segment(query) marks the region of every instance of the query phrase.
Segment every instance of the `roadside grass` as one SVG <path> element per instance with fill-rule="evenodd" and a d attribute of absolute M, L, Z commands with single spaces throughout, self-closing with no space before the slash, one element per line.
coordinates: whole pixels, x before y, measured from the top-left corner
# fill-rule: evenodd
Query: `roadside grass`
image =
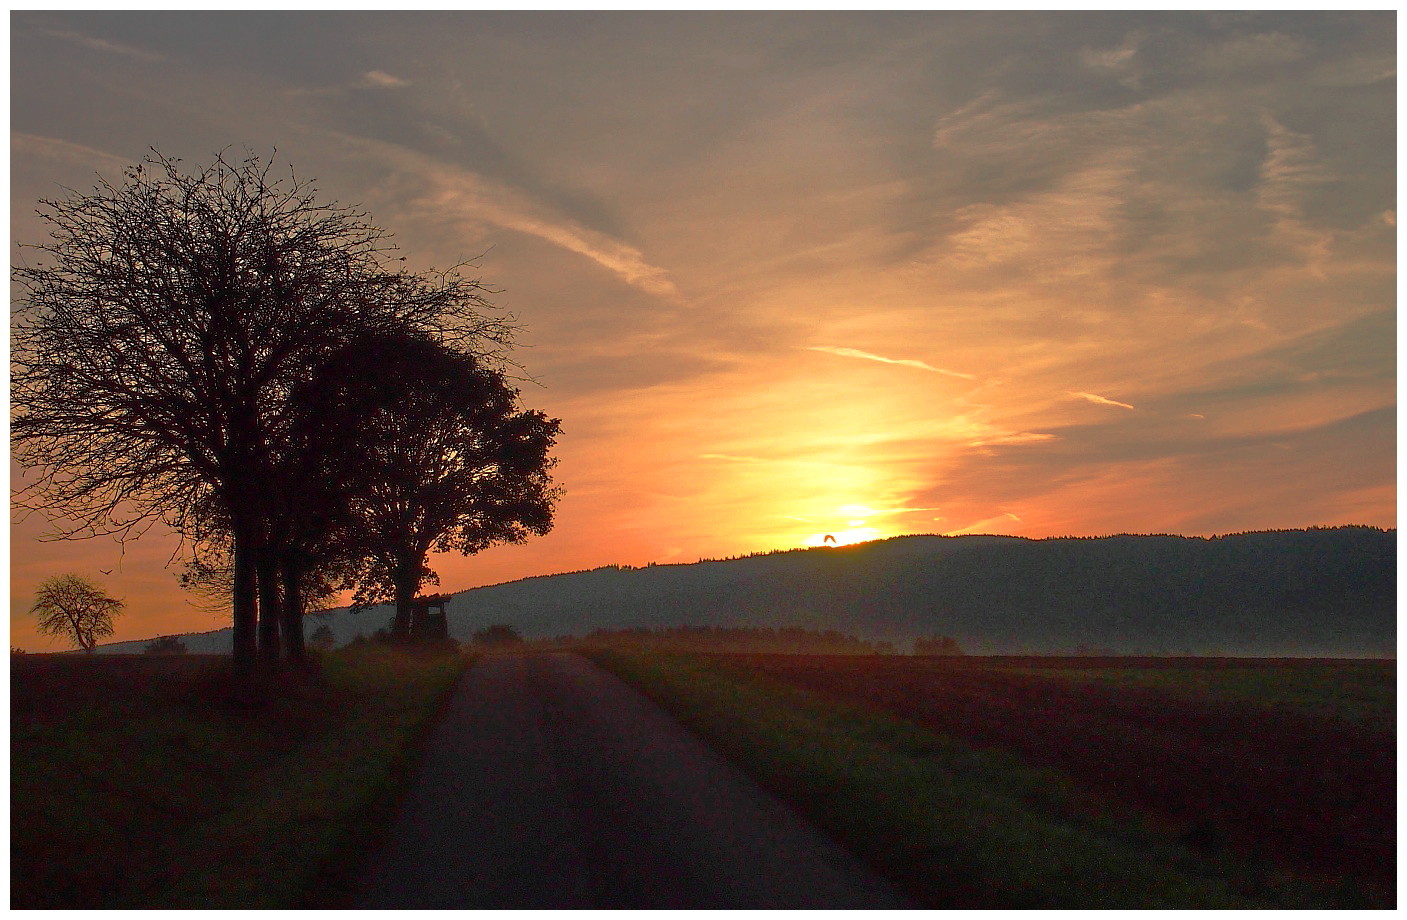
<path fill-rule="evenodd" d="M 35 656 L 35 660 L 11 659 L 11 907 L 16 908 L 274 908 L 336 904 L 346 895 L 365 842 L 389 821 L 424 736 L 466 662 L 461 656 L 412 656 L 374 647 L 325 655 L 313 675 L 265 675 L 253 686 L 233 680 L 227 658 L 199 656 L 147 657 Z"/>
<path fill-rule="evenodd" d="M 595 652 L 591 657 L 647 694 L 757 779 L 927 906 L 1027 908 L 1189 908 L 1302 907 L 1317 904 L 1321 894 L 1290 880 L 1270 889 L 1257 873 L 1198 854 L 1162 833 L 1136 813 L 1114 810 L 1055 771 L 1030 766 L 1006 750 L 969 746 L 883 712 L 844 703 L 748 671 L 719 657 Z"/>

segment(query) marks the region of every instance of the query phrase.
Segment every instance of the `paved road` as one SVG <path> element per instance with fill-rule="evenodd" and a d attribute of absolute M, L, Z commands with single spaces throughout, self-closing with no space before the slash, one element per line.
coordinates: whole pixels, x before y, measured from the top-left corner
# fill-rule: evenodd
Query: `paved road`
<path fill-rule="evenodd" d="M 913 906 L 830 841 L 620 680 L 574 654 L 485 657 L 466 673 L 428 747 L 423 767 L 389 840 L 360 892 L 359 906 L 369 908 L 888 908 Z"/>

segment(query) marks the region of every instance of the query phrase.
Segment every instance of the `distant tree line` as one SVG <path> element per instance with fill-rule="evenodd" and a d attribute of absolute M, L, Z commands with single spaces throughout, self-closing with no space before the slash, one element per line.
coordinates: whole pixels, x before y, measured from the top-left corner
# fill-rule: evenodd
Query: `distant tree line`
<path fill-rule="evenodd" d="M 858 654 L 865 655 L 894 654 L 895 648 L 892 642 L 863 640 L 834 630 L 817 630 L 790 627 L 770 628 L 686 626 L 677 627 L 609 629 L 595 629 L 578 641 L 585 646 L 689 652 L 788 653 L 793 654 Z M 563 637 L 558 642 L 573 641 Z"/>
<path fill-rule="evenodd" d="M 394 636 L 409 634 L 411 600 L 422 585 L 438 581 L 427 561 L 431 551 L 467 553 L 549 531 L 557 494 L 548 477 L 559 421 L 522 407 L 508 374 L 513 325 L 492 310 L 486 285 L 463 274 L 464 265 L 426 274 L 409 271 L 387 236 L 362 213 L 319 201 L 310 183 L 277 175 L 257 155 L 191 170 L 155 151 L 114 185 L 103 179 L 88 193 L 40 203 L 51 237 L 11 272 L 19 292 L 12 336 L 12 449 L 29 479 L 16 497 L 18 508 L 51 516 L 57 537 L 139 536 L 160 521 L 180 535 L 187 565 L 183 585 L 230 601 L 235 663 L 247 673 L 257 660 L 304 659 L 303 617 L 311 599 L 354 588 L 358 604 L 395 602 Z"/>
<path fill-rule="evenodd" d="M 777 627 L 803 622 L 815 628 L 892 639 L 907 647 L 913 639 L 948 635 L 970 654 L 1071 654 L 1079 645 L 1120 654 L 1331 655 L 1391 655 L 1396 643 L 1396 531 L 1361 526 L 1244 533 L 1217 537 L 1130 536 L 1078 539 L 975 536 L 911 536 L 829 550 L 789 551 L 741 561 L 656 566 L 632 571 L 602 569 L 474 589 L 464 600 L 488 620 L 531 624 L 535 635 L 583 635 L 602 624 L 667 628 L 683 623 L 725 627 Z"/>

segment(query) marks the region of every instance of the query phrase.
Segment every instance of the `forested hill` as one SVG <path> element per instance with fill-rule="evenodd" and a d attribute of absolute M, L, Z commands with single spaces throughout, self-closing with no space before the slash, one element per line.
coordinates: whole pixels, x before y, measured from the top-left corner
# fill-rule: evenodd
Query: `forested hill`
<path fill-rule="evenodd" d="M 888 639 L 905 649 L 914 637 L 951 635 L 970 653 L 1073 653 L 1082 646 L 1119 653 L 1336 656 L 1395 655 L 1395 579 L 1396 533 L 1363 526 L 1249 533 L 1210 538 L 1132 535 L 1095 538 L 1052 538 L 912 536 L 837 548 L 820 548 L 690 564 L 618 567 L 536 578 L 460 592 L 449 606 L 451 633 L 463 641 L 488 624 L 507 623 L 529 638 L 584 634 L 594 629 L 688 625 L 827 628 L 869 639 Z M 384 626 L 390 610 L 378 607 L 360 614 L 338 611 L 326 618 L 340 644 Z M 104 651 L 140 651 L 140 643 L 121 643 Z"/>

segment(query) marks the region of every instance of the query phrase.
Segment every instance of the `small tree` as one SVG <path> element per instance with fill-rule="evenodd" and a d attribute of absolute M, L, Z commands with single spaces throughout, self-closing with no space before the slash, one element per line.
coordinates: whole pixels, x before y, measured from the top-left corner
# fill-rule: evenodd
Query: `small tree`
<path fill-rule="evenodd" d="M 186 645 L 180 640 L 174 636 L 164 636 L 155 640 L 144 647 L 144 653 L 154 655 L 174 655 L 185 654 L 188 650 Z"/>
<path fill-rule="evenodd" d="M 309 639 L 309 645 L 313 648 L 320 651 L 331 651 L 335 646 L 335 638 L 328 625 L 322 624 L 312 633 Z"/>
<path fill-rule="evenodd" d="M 50 578 L 40 585 L 30 612 L 38 617 L 38 628 L 41 634 L 68 639 L 90 654 L 99 640 L 114 634 L 113 618 L 120 614 L 124 606 L 122 601 L 111 597 L 90 581 L 75 574 L 65 574 Z"/>

